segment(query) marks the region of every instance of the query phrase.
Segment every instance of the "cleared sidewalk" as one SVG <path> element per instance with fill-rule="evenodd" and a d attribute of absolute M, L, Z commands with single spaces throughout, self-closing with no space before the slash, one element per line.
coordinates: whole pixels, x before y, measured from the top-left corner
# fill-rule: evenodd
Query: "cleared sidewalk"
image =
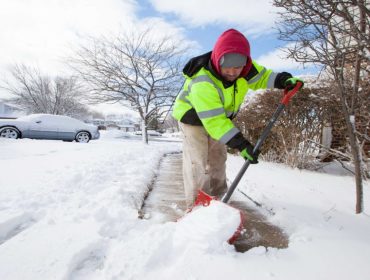
<path fill-rule="evenodd" d="M 154 219 L 159 222 L 175 221 L 184 215 L 186 208 L 185 197 L 183 188 L 182 173 L 182 154 L 166 154 L 160 162 L 158 173 L 152 184 L 151 189 L 143 204 L 142 208 L 139 212 L 139 218 Z M 252 206 L 247 200 L 243 201 L 232 201 L 231 199 L 230 204 L 243 211 L 246 218 L 244 224 L 245 231 L 235 243 L 235 247 L 238 252 L 244 252 L 254 247 L 262 246 L 267 247 L 284 248 L 288 247 L 289 241 L 287 236 L 282 229 L 268 222 L 266 218 L 260 213 L 258 207 Z"/>

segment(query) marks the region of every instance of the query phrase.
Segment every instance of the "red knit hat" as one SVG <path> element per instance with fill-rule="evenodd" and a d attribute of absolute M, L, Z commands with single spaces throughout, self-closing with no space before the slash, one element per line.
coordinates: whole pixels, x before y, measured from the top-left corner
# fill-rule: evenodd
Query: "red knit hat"
<path fill-rule="evenodd" d="M 212 64 L 217 73 L 220 74 L 221 72 L 221 68 L 220 63 L 221 59 L 225 60 L 225 55 L 233 53 L 234 54 L 239 54 L 246 57 L 247 59 L 246 63 L 240 75 L 241 76 L 245 76 L 249 71 L 252 65 L 252 60 L 250 56 L 250 46 L 248 41 L 244 35 L 238 31 L 234 29 L 229 29 L 222 33 L 217 40 L 212 52 L 211 59 Z"/>

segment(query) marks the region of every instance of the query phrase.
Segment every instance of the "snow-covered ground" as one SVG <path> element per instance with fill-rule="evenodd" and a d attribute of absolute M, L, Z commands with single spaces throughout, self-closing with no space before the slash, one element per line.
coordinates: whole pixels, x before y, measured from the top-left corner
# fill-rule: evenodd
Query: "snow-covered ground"
<path fill-rule="evenodd" d="M 0 279 L 178 279 L 280 279 L 284 280 L 311 279 L 370 279 L 370 213 L 368 209 L 362 214 L 354 215 L 355 187 L 352 177 L 293 170 L 282 165 L 262 162 L 250 167 L 240 185 L 241 190 L 263 205 L 262 212 L 268 215 L 270 221 L 282 227 L 289 236 L 290 241 L 288 249 L 279 249 L 258 247 L 244 253 L 239 253 L 225 241 L 237 225 L 234 213 L 229 213 L 216 203 L 207 208 L 201 208 L 175 223 L 171 222 L 159 224 L 151 220 L 139 220 L 137 210 L 141 205 L 145 191 L 157 169 L 162 154 L 181 150 L 181 143 L 170 138 L 144 145 L 139 139 L 117 132 L 109 131 L 102 133 L 101 139 L 85 144 L 26 139 L 16 140 L 0 139 Z M 228 164 L 228 177 L 232 180 L 242 163 L 242 159 L 229 155 Z M 364 189 L 365 207 L 370 204 L 370 186 L 367 182 Z M 235 194 L 243 199 L 243 194 L 236 190 Z"/>

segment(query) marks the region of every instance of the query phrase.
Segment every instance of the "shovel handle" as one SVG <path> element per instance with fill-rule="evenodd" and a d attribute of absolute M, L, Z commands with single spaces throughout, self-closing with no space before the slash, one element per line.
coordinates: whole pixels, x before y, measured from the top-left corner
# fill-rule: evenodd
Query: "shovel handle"
<path fill-rule="evenodd" d="M 295 95 L 302 86 L 302 82 L 298 82 L 294 88 L 290 90 L 287 88 L 285 88 L 283 97 L 278 107 L 272 116 L 268 124 L 263 131 L 254 148 L 253 153 L 257 152 L 264 142 L 281 113 L 289 102 L 291 98 Z M 227 192 L 222 199 L 222 202 L 227 203 L 231 196 L 244 174 L 248 168 L 250 164 L 249 160 L 246 160 L 241 169 L 230 186 Z"/>
<path fill-rule="evenodd" d="M 294 88 L 290 89 L 289 88 L 285 88 L 284 93 L 284 95 L 281 101 L 282 104 L 287 105 L 290 101 L 290 100 L 299 90 L 303 85 L 303 83 L 298 81 Z"/>

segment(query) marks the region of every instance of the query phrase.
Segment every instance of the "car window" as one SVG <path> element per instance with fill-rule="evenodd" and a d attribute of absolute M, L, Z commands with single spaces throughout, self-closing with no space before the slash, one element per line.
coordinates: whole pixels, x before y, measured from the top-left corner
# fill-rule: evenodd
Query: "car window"
<path fill-rule="evenodd" d="M 70 121 L 76 124 L 80 125 L 85 124 L 81 121 L 73 118 L 68 117 L 69 121 Z"/>
<path fill-rule="evenodd" d="M 60 125 L 58 126 L 68 123 L 70 123 L 70 121 L 68 117 L 58 115 L 54 115 L 52 116 L 48 116 L 48 120 L 46 120 L 56 125 Z"/>
<path fill-rule="evenodd" d="M 36 115 L 27 115 L 29 116 L 24 116 L 17 118 L 17 120 L 24 121 L 34 121 L 39 117 Z"/>
<path fill-rule="evenodd" d="M 18 120 L 23 121 L 35 122 L 40 121 L 45 122 L 48 118 L 49 116 L 48 115 L 36 114 L 30 114 L 32 115 L 22 116 L 24 117 L 19 117 Z"/>
<path fill-rule="evenodd" d="M 36 118 L 36 121 L 42 121 L 42 123 L 51 123 L 53 122 L 53 118 L 50 116 L 41 116 L 38 118 Z"/>

